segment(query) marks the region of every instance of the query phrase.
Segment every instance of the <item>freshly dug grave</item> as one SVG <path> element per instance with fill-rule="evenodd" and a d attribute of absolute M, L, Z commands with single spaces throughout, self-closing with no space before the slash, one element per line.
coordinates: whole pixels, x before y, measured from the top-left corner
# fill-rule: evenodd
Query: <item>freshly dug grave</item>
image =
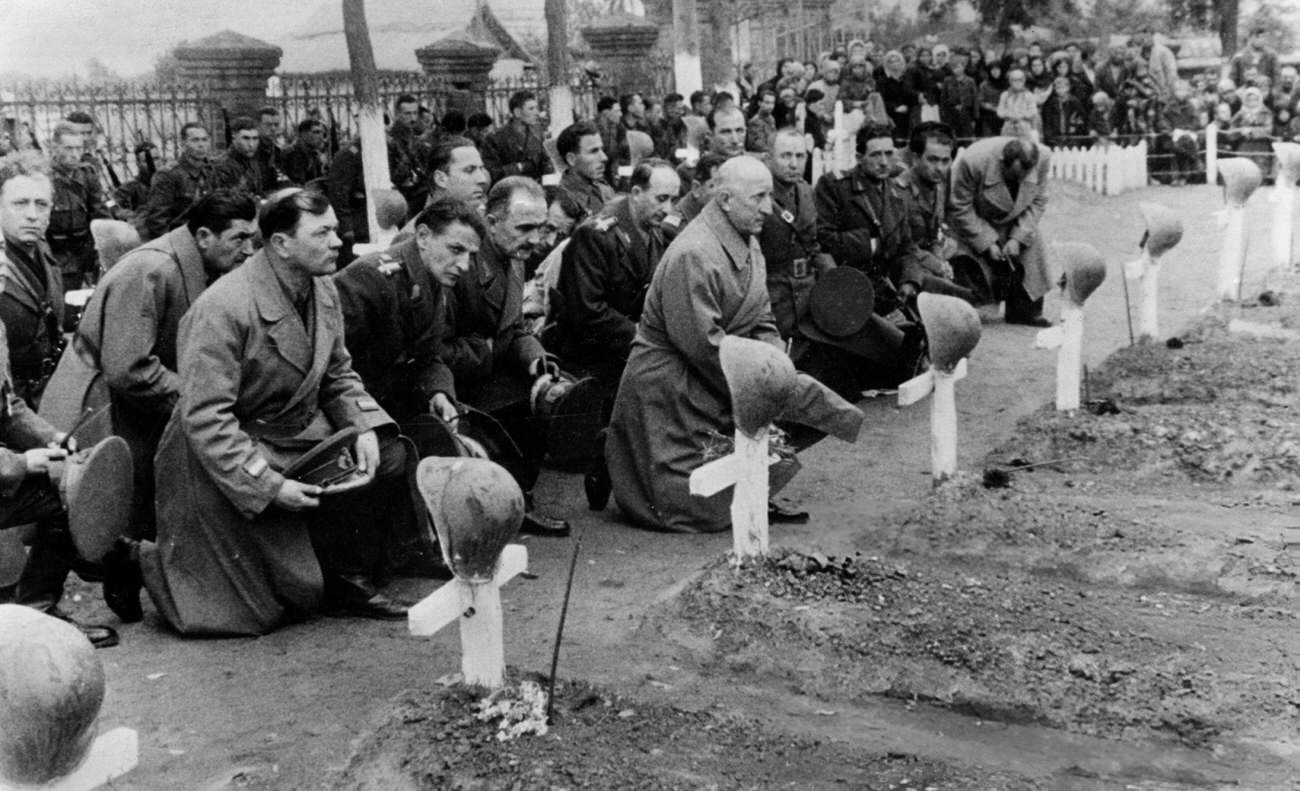
<path fill-rule="evenodd" d="M 1287 739 L 1293 732 L 1300 692 L 1295 655 L 1297 618 L 1292 610 L 1216 598 L 1096 587 L 1012 570 L 960 563 L 863 557 L 837 558 L 789 553 L 734 569 L 720 561 L 682 595 L 678 613 L 711 648 L 701 660 L 707 671 L 765 679 L 826 700 L 861 701 L 874 696 L 926 701 L 986 719 L 1049 726 L 1088 735 L 1173 742 L 1200 748 L 1228 738 Z"/>
<path fill-rule="evenodd" d="M 1091 409 L 1068 415 L 1045 408 L 1021 421 L 1012 438 L 990 454 L 990 460 L 1022 459 L 1031 462 L 1069 458 L 1061 469 L 1083 478 L 1122 470 L 1126 474 L 1106 477 L 1104 485 L 1122 490 L 1147 490 L 1153 486 L 1179 486 L 1191 483 L 1212 490 L 1269 490 L 1290 492 L 1300 488 L 1300 350 L 1300 308 L 1285 304 L 1272 307 L 1216 306 L 1173 344 L 1143 344 L 1120 350 L 1088 378 Z"/>
<path fill-rule="evenodd" d="M 458 686 L 402 694 L 393 702 L 377 728 L 359 746 L 337 788 L 353 791 L 404 791 L 415 789 L 531 790 L 588 788 L 621 790 L 821 788 L 919 789 L 1030 789 L 1038 786 L 998 771 L 958 768 L 900 753 L 874 756 L 840 745 L 778 734 L 755 720 L 633 701 L 581 682 L 562 682 L 557 686 L 555 720 L 544 736 L 530 733 L 500 741 L 498 721 L 480 719 L 475 713 L 485 693 Z M 544 689 L 545 681 L 534 675 L 530 680 Z"/>

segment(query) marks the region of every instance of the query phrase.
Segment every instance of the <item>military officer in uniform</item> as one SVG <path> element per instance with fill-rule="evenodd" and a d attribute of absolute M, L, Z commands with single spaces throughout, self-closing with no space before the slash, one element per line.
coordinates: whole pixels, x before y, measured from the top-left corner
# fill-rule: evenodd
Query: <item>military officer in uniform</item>
<path fill-rule="evenodd" d="M 509 101 L 510 120 L 487 138 L 482 150 L 484 159 L 494 182 L 507 176 L 521 175 L 540 181 L 543 175 L 552 172 L 552 166 L 543 146 L 543 134 L 539 124 L 540 113 L 535 95 L 527 91 L 521 91 L 512 95 Z"/>
<path fill-rule="evenodd" d="M 802 132 L 788 127 L 775 133 L 767 162 L 773 176 L 773 212 L 766 217 L 758 239 L 767 264 L 767 286 L 777 327 L 782 337 L 788 340 L 798 335 L 798 318 L 805 308 L 808 294 L 819 273 L 835 267 L 834 259 L 821 251 L 817 236 L 817 214 L 812 188 L 803 179 L 808 154 L 806 140 Z"/>
<path fill-rule="evenodd" d="M 553 346 L 572 372 L 597 377 L 612 398 L 628 356 L 650 280 L 670 240 L 659 225 L 666 219 L 681 185 L 675 170 L 665 159 L 642 160 L 633 170 L 630 195 L 614 199 L 594 218 L 577 227 L 563 253 L 556 292 L 551 297 L 551 314 L 555 319 Z"/>
<path fill-rule="evenodd" d="M 96 168 L 83 160 L 84 145 L 82 135 L 71 123 L 63 122 L 55 127 L 53 135 L 53 175 L 54 198 L 47 238 L 61 275 L 64 291 L 79 289 L 86 283 L 93 283 L 97 278 L 97 261 L 93 238 L 90 232 L 90 220 L 109 218 Z"/>
<path fill-rule="evenodd" d="M 600 132 L 594 125 L 581 121 L 563 129 L 556 140 L 558 155 L 565 161 L 567 168 L 560 181 L 556 200 L 566 202 L 566 207 L 576 207 L 579 221 L 596 214 L 616 196 L 614 190 L 604 179 L 609 158 L 604 146 Z"/>
<path fill-rule="evenodd" d="M 62 344 L 61 323 L 63 315 L 62 281 L 53 256 L 45 240 L 54 200 L 48 161 L 34 153 L 7 155 L 0 167 L 0 197 L 5 203 L 6 218 L 0 250 L 0 314 L 7 331 L 11 378 L 15 393 L 33 409 L 37 409 L 46 384 L 56 365 Z"/>
<path fill-rule="evenodd" d="M 921 261 L 926 271 L 924 289 L 960 293 L 952 281 L 953 272 L 948 260 L 948 242 L 944 228 L 954 141 L 951 130 L 945 123 L 925 122 L 913 128 L 908 146 L 915 162 L 896 178 L 897 184 L 904 191 L 907 204 L 907 215 L 913 239 L 922 253 Z"/>
<path fill-rule="evenodd" d="M 213 187 L 242 190 L 258 198 L 273 190 L 276 184 L 276 173 L 259 157 L 260 132 L 255 121 L 247 117 L 240 117 L 233 120 L 230 128 L 232 137 L 226 154 L 215 164 L 212 179 Z"/>
<path fill-rule="evenodd" d="M 143 235 L 150 239 L 161 236 L 186 223 L 188 210 L 212 189 L 212 166 L 209 160 L 210 138 L 208 131 L 197 122 L 188 122 L 181 128 L 182 155 L 175 167 L 160 172 L 153 178 L 150 188 L 148 203 L 144 211 Z"/>

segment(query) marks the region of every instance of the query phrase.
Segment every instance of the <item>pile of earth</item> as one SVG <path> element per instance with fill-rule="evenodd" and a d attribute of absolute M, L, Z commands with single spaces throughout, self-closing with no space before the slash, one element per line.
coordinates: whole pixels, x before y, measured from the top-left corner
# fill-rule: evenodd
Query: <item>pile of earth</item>
<path fill-rule="evenodd" d="M 561 682 L 557 687 L 553 722 L 544 734 L 528 733 L 502 741 L 500 720 L 479 717 L 485 692 L 461 686 L 401 694 L 391 705 L 376 729 L 360 744 L 337 788 L 359 791 L 405 791 L 417 789 L 531 790 L 583 788 L 658 791 L 672 789 L 817 789 L 844 788 L 957 790 L 962 789 L 1029 789 L 1039 787 L 1002 772 L 965 767 L 960 769 L 903 753 L 869 755 L 843 745 L 784 735 L 753 719 L 715 712 L 700 712 L 631 700 L 582 682 Z M 524 685 L 511 684 L 497 696 L 514 697 Z M 531 683 L 544 686 L 542 678 L 533 677 Z"/>
<path fill-rule="evenodd" d="M 1124 470 L 1123 476 L 1107 476 L 1106 485 L 1130 490 L 1189 483 L 1211 489 L 1294 491 L 1300 487 L 1300 382 L 1295 373 L 1300 367 L 1300 308 L 1287 304 L 1268 306 L 1217 305 L 1184 334 L 1168 344 L 1139 344 L 1120 350 L 1089 376 L 1089 409 L 1063 414 L 1048 406 L 1020 422 L 1012 438 L 991 454 L 991 459 L 1037 462 L 1064 459 L 1058 468 L 1079 477 Z"/>
<path fill-rule="evenodd" d="M 1267 606 L 1245 607 L 1233 600 L 1099 588 L 1007 569 L 988 569 L 953 561 L 927 562 L 863 556 L 840 558 L 786 553 L 734 569 L 720 561 L 682 595 L 676 616 L 689 622 L 696 634 L 713 638 L 701 664 L 719 675 L 759 677 L 829 701 L 864 701 L 872 696 L 926 701 L 985 719 L 1050 726 L 1078 733 L 1116 738 L 1147 738 L 1201 747 L 1228 735 L 1277 734 L 1292 726 L 1300 703 L 1293 656 L 1295 619 L 1293 612 Z M 1251 620 L 1251 629 L 1231 629 L 1243 619 Z"/>

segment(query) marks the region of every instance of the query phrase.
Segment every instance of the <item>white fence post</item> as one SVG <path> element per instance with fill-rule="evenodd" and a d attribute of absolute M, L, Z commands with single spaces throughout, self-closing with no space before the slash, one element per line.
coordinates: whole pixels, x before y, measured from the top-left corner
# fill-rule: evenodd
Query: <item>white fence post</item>
<path fill-rule="evenodd" d="M 1217 163 L 1217 138 L 1218 128 L 1216 123 L 1212 122 L 1205 128 L 1206 162 L 1206 183 L 1212 185 L 1216 183 L 1218 178 Z"/>

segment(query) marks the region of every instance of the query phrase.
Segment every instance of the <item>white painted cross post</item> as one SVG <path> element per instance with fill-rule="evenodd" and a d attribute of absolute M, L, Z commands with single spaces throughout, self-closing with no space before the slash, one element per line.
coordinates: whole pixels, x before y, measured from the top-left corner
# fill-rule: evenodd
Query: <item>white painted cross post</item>
<path fill-rule="evenodd" d="M 955 474 L 957 467 L 957 416 L 955 398 L 955 384 L 967 375 L 967 357 L 980 338 L 981 328 L 978 312 L 966 301 L 950 296 L 922 292 L 916 299 L 928 342 L 930 368 L 926 372 L 901 384 L 898 390 L 898 404 L 904 407 L 931 395 L 931 475 L 936 486 Z"/>
<path fill-rule="evenodd" d="M 1084 326 L 1084 303 L 1105 278 L 1106 268 L 1104 259 L 1096 248 L 1084 243 L 1065 243 L 1056 246 L 1056 255 L 1063 263 L 1064 276 L 1061 325 L 1040 331 L 1034 344 L 1040 348 L 1058 348 L 1056 407 L 1057 411 L 1074 411 L 1081 406 L 1082 349 Z"/>
<path fill-rule="evenodd" d="M 1130 279 L 1140 279 L 1140 295 L 1139 340 L 1156 341 L 1159 337 L 1158 306 L 1158 283 L 1162 255 L 1179 243 L 1183 233 L 1182 222 L 1173 211 L 1160 204 L 1141 202 L 1139 207 L 1147 226 L 1140 257 L 1124 265 L 1124 276 Z"/>
<path fill-rule="evenodd" d="M 1300 143 L 1274 142 L 1273 147 L 1277 160 L 1277 165 L 1274 188 L 1270 200 L 1274 205 L 1271 230 L 1272 238 L 1273 268 L 1286 273 L 1291 268 L 1294 242 L 1294 211 L 1297 182 L 1300 178 Z"/>
<path fill-rule="evenodd" d="M 768 436 L 770 425 L 784 410 L 794 390 L 796 378 L 793 365 L 785 354 L 768 343 L 727 335 L 720 344 L 721 365 L 730 390 L 736 427 L 733 453 L 706 463 L 692 472 L 688 481 L 691 495 L 707 497 L 734 486 L 731 510 L 734 552 L 737 560 L 765 555 L 768 550 L 768 526 L 769 465 L 776 459 L 770 458 Z"/>
<path fill-rule="evenodd" d="M 408 627 L 413 636 L 431 636 L 455 621 L 459 621 L 462 653 L 461 670 L 465 684 L 495 689 L 505 684 L 503 621 L 500 587 L 527 567 L 527 551 L 523 545 L 507 544 L 517 533 L 524 514 L 523 495 L 514 479 L 500 466 L 486 459 L 433 457 L 422 460 L 417 471 L 418 485 L 436 527 L 443 555 L 455 578 L 412 607 L 408 613 Z"/>
<path fill-rule="evenodd" d="M 1223 243 L 1221 250 L 1216 295 L 1220 300 L 1235 301 L 1240 299 L 1247 251 L 1247 238 L 1245 230 L 1245 204 L 1262 182 L 1262 175 L 1258 166 L 1251 160 L 1244 158 L 1222 159 L 1217 165 L 1223 180 L 1226 206 L 1219 216 L 1220 225 L 1224 228 Z"/>

